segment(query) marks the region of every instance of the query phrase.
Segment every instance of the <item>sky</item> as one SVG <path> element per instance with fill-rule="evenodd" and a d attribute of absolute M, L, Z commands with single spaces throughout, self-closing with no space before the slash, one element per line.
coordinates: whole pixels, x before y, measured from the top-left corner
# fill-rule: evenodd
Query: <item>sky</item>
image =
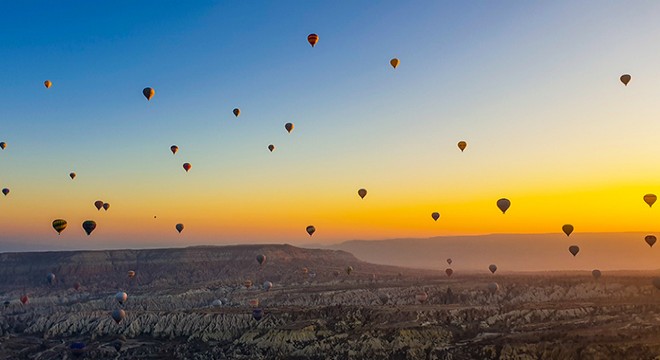
<path fill-rule="evenodd" d="M 12 192 L 0 198 L 0 250 L 132 248 L 241 243 L 329 244 L 347 240 L 515 233 L 560 233 L 562 224 L 573 224 L 576 232 L 654 232 L 660 212 L 642 201 L 643 194 L 660 192 L 659 94 L 660 86 L 660 3 L 653 1 L 351 1 L 216 2 L 140 1 L 86 2 L 23 1 L 3 3 L 0 15 L 0 140 L 8 144 L 0 153 L 0 186 Z M 500 197 L 511 199 L 511 207 L 504 216 L 494 204 Z M 67 219 L 68 227 L 59 237 L 50 224 L 57 219 Z M 91 236 L 86 236 L 80 224 L 87 219 L 99 224 Z M 148 102 L 141 93 L 144 87 L 155 88 L 155 96 Z M 96 211 L 95 200 L 111 203 L 109 211 Z M 309 33 L 320 35 L 313 49 L 306 40 Z M 618 80 L 625 73 L 633 77 L 627 87 Z M 317 227 L 312 239 L 304 230 L 309 224 Z M 455 145 L 462 139 L 469 144 L 463 153 Z M 369 191 L 363 200 L 356 193 L 361 187 Z M 181 168 L 184 161 L 193 164 L 188 174 Z M 177 222 L 186 225 L 181 235 L 174 229 Z M 396 70 L 388 62 L 395 57 L 401 60 Z M 288 121 L 296 126 L 290 134 L 283 127 Z M 180 149 L 174 156 L 168 148 L 175 143 Z M 435 210 L 442 215 L 437 222 L 430 217 Z M 238 118 L 232 114 L 233 108 L 242 109 Z"/>

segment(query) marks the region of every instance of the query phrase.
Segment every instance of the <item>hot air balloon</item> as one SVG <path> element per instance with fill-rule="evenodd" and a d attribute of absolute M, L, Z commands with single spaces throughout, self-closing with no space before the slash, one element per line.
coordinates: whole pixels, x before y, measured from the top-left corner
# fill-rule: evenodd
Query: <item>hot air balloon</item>
<path fill-rule="evenodd" d="M 345 270 L 348 276 L 349 275 L 351 274 L 353 270 L 352 266 L 347 266 Z"/>
<path fill-rule="evenodd" d="M 81 285 L 80 282 L 75 282 L 73 286 L 73 287 L 76 291 L 80 289 Z"/>
<path fill-rule="evenodd" d="M 115 309 L 111 314 L 112 317 L 117 324 L 119 324 L 126 316 L 126 314 L 124 310 L 120 309 Z"/>
<path fill-rule="evenodd" d="M 440 215 L 438 212 L 433 212 L 431 215 L 434 221 L 437 221 L 439 219 Z"/>
<path fill-rule="evenodd" d="M 446 260 L 449 265 L 451 265 L 453 261 L 451 260 L 453 259 L 449 258 Z"/>
<path fill-rule="evenodd" d="M 184 169 L 187 173 L 191 168 L 192 167 L 190 163 L 184 163 L 183 166 Z"/>
<path fill-rule="evenodd" d="M 245 280 L 244 282 L 244 286 L 247 288 L 245 289 L 249 289 L 253 284 L 251 280 Z"/>
<path fill-rule="evenodd" d="M 59 235 L 67 227 L 67 223 L 65 220 L 61 219 L 57 219 L 52 222 L 52 226 L 57 232 Z"/>
<path fill-rule="evenodd" d="M 135 277 L 136 273 L 135 271 L 131 270 L 129 270 L 127 274 L 129 279 L 131 279 Z"/>
<path fill-rule="evenodd" d="M 88 236 L 93 232 L 96 227 L 96 225 L 95 221 L 91 220 L 87 220 L 83 222 L 82 226 Z"/>
<path fill-rule="evenodd" d="M 104 202 L 100 200 L 98 200 L 94 202 L 94 206 L 99 210 L 103 207 Z"/>
<path fill-rule="evenodd" d="M 48 282 L 48 283 L 52 285 L 55 281 L 56 278 L 55 274 L 51 273 L 49 273 L 48 275 L 47 273 L 46 279 Z"/>
<path fill-rule="evenodd" d="M 449 277 L 451 277 L 452 273 L 453 275 L 453 270 L 451 268 L 447 268 L 445 271 L 446 275 Z"/>
<path fill-rule="evenodd" d="M 304 275 L 308 274 L 309 270 L 307 267 L 303 267 L 301 270 L 302 274 L 304 274 Z"/>
<path fill-rule="evenodd" d="M 271 151 L 269 152 L 273 152 L 275 148 L 275 146 L 271 144 L 267 146 L 269 147 L 267 148 Z"/>
<path fill-rule="evenodd" d="M 307 39 L 311 46 L 314 47 L 318 41 L 319 40 L 319 36 L 316 34 L 313 33 L 308 35 Z"/>
<path fill-rule="evenodd" d="M 358 190 L 358 195 L 363 199 L 367 194 L 367 190 L 363 188 Z"/>
<path fill-rule="evenodd" d="M 104 203 L 103 205 L 103 209 L 106 211 L 109 209 L 110 205 L 109 203 Z"/>
<path fill-rule="evenodd" d="M 306 229 L 307 233 L 311 236 L 313 235 L 316 230 L 314 226 L 310 225 L 311 226 L 307 226 Z"/>
<path fill-rule="evenodd" d="M 491 264 L 490 266 L 489 264 L 489 270 L 492 271 L 490 272 L 494 274 L 497 270 L 497 266 L 495 264 Z"/>
<path fill-rule="evenodd" d="M 123 305 L 127 300 L 127 294 L 124 292 L 120 292 L 117 292 L 115 296 L 115 300 L 120 304 Z"/>
<path fill-rule="evenodd" d="M 652 235 L 647 235 L 645 238 L 646 243 L 651 247 L 655 244 L 657 240 L 656 236 Z"/>
<path fill-rule="evenodd" d="M 264 264 L 266 260 L 266 256 L 262 254 L 258 254 L 260 255 L 257 255 L 256 259 L 260 266 Z"/>
<path fill-rule="evenodd" d="M 260 321 L 263 317 L 263 310 L 261 309 L 253 309 L 252 314 L 253 317 L 256 321 Z"/>
<path fill-rule="evenodd" d="M 467 146 L 467 145 L 466 141 L 459 141 L 457 145 L 459 149 L 460 149 L 462 153 L 463 152 Z"/>
<path fill-rule="evenodd" d="M 574 256 L 578 255 L 577 254 L 580 250 L 578 246 L 576 245 L 572 245 L 570 246 L 569 247 L 569 252 Z"/>
<path fill-rule="evenodd" d="M 7 146 L 6 142 L 0 142 L 0 147 L 3 151 Z"/>
<path fill-rule="evenodd" d="M 75 172 L 71 172 L 69 175 L 72 180 L 75 179 L 76 175 L 77 176 Z"/>
<path fill-rule="evenodd" d="M 592 272 L 592 275 L 597 281 L 601 276 L 602 275 L 600 270 L 596 269 L 595 268 Z"/>
<path fill-rule="evenodd" d="M 178 225 L 177 223 L 175 227 L 178 232 L 181 233 L 184 228 L 184 225 L 180 223 Z"/>
<path fill-rule="evenodd" d="M 73 355 L 75 356 L 79 356 L 83 354 L 86 346 L 85 343 L 81 342 L 75 342 L 70 345 L 70 349 Z"/>
<path fill-rule="evenodd" d="M 150 87 L 147 87 L 143 89 L 143 94 L 148 101 L 155 95 L 155 91 L 154 89 Z"/>
<path fill-rule="evenodd" d="M 9 194 L 10 190 L 11 189 L 5 188 L 4 189 L 3 187 L 2 192 L 6 197 Z"/>
<path fill-rule="evenodd" d="M 21 303 L 25 305 L 26 304 L 29 302 L 29 297 L 26 295 L 22 295 L 20 298 Z"/>
<path fill-rule="evenodd" d="M 509 200 L 505 198 L 502 198 L 497 201 L 497 207 L 501 210 L 504 215 L 509 208 L 511 204 L 510 200 Z"/>
<path fill-rule="evenodd" d="M 428 294 L 426 292 L 422 291 L 417 293 L 416 292 L 415 299 L 421 304 L 426 302 L 428 298 Z"/>
<path fill-rule="evenodd" d="M 631 79 L 631 75 L 627 74 L 625 74 L 620 76 L 620 80 L 626 87 L 628 83 L 629 83 Z"/>
<path fill-rule="evenodd" d="M 398 58 L 394 58 L 390 60 L 390 63 L 393 68 L 396 69 L 400 63 L 400 60 Z"/>
<path fill-rule="evenodd" d="M 493 283 L 489 283 L 487 287 L 488 291 L 492 294 L 495 294 L 499 289 L 499 285 L 495 282 L 491 282 Z"/>
<path fill-rule="evenodd" d="M 572 233 L 574 229 L 573 225 L 569 224 L 566 224 L 562 226 L 563 233 L 564 232 L 568 237 Z"/>
<path fill-rule="evenodd" d="M 170 148 L 171 152 L 174 154 L 176 154 L 179 148 L 177 147 L 179 146 L 173 145 Z"/>
<path fill-rule="evenodd" d="M 211 304 L 211 306 L 215 307 L 219 307 L 222 306 L 222 301 L 218 299 L 214 300 Z"/>
<path fill-rule="evenodd" d="M 656 202 L 657 198 L 658 197 L 654 194 L 647 194 L 643 196 L 644 201 L 649 205 L 650 208 Z"/>
<path fill-rule="evenodd" d="M 253 307 L 257 307 L 259 304 L 259 299 L 252 299 L 248 300 L 248 302 L 249 306 Z"/>
<path fill-rule="evenodd" d="M 268 281 L 265 281 L 263 284 L 263 288 L 265 291 L 269 291 L 272 287 L 273 286 L 272 282 Z"/>
<path fill-rule="evenodd" d="M 289 134 L 290 133 L 292 133 L 290 132 L 294 129 L 294 125 L 291 123 L 287 123 L 285 124 L 285 128 Z"/>
<path fill-rule="evenodd" d="M 240 109 L 236 108 L 234 110 L 233 108 L 233 113 L 237 118 L 240 114 Z"/>
<path fill-rule="evenodd" d="M 52 82 L 50 80 L 46 80 L 45 82 L 44 80 L 44 85 L 47 89 L 51 87 L 52 86 Z"/>
<path fill-rule="evenodd" d="M 653 287 L 654 286 L 658 289 L 660 289 L 660 278 L 657 277 L 652 280 Z"/>

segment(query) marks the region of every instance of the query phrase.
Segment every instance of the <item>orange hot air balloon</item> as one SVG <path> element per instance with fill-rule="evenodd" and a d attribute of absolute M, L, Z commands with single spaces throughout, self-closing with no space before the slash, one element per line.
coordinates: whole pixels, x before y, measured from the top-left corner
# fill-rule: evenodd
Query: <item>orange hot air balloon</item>
<path fill-rule="evenodd" d="M 576 256 L 580 250 L 578 246 L 576 245 L 571 245 L 569 248 L 569 252 L 574 256 Z"/>
<path fill-rule="evenodd" d="M 656 202 L 657 198 L 658 197 L 654 194 L 647 194 L 643 196 L 644 201 L 649 205 L 650 208 Z"/>
<path fill-rule="evenodd" d="M 451 268 L 447 268 L 445 271 L 446 275 L 449 277 L 451 277 L 452 273 L 453 275 L 453 270 Z"/>
<path fill-rule="evenodd" d="M 309 235 L 312 236 L 316 230 L 314 226 L 310 225 L 311 226 L 307 226 L 306 230 Z"/>
<path fill-rule="evenodd" d="M 311 46 L 314 47 L 318 41 L 319 40 L 319 36 L 317 34 L 313 33 L 308 35 L 307 39 Z"/>
<path fill-rule="evenodd" d="M 628 83 L 629 83 L 631 79 L 631 75 L 627 74 L 623 74 L 625 75 L 621 75 L 620 80 L 626 87 Z"/>
<path fill-rule="evenodd" d="M 184 169 L 187 173 L 191 168 L 192 167 L 190 163 L 184 163 L 183 166 Z"/>
<path fill-rule="evenodd" d="M 45 82 L 44 80 L 44 85 L 47 89 L 51 87 L 52 86 L 52 82 L 50 80 L 46 80 Z"/>
<path fill-rule="evenodd" d="M 248 299 L 248 304 L 252 307 L 257 307 L 259 304 L 259 299 L 250 299 L 249 301 Z"/>
<path fill-rule="evenodd" d="M 433 212 L 431 215 L 434 221 L 437 221 L 439 219 L 440 215 L 438 212 Z"/>
<path fill-rule="evenodd" d="M 179 149 L 178 146 L 174 145 L 173 144 L 170 148 L 171 152 L 174 154 L 176 154 Z"/>
<path fill-rule="evenodd" d="M 390 62 L 391 66 L 395 69 L 399 66 L 400 62 L 401 61 L 397 58 L 394 58 L 390 60 Z"/>
<path fill-rule="evenodd" d="M 367 190 L 365 189 L 360 189 L 358 190 L 358 194 L 363 200 L 364 198 L 367 194 Z"/>
<path fill-rule="evenodd" d="M 148 101 L 155 95 L 155 91 L 154 89 L 150 87 L 147 87 L 143 89 L 143 94 Z"/>
<path fill-rule="evenodd" d="M 269 152 L 273 152 L 275 148 L 275 146 L 271 144 L 268 146 L 268 149 L 271 151 Z"/>
<path fill-rule="evenodd" d="M 239 108 L 235 108 L 234 110 L 233 108 L 233 113 L 237 118 L 240 114 L 240 110 Z"/>
<path fill-rule="evenodd" d="M 459 149 L 460 149 L 462 153 L 463 152 L 467 146 L 467 143 L 464 141 L 459 141 L 457 145 Z"/>
<path fill-rule="evenodd" d="M 177 223 L 175 227 L 176 229 L 180 234 L 183 231 L 184 227 L 184 225 L 180 223 L 178 225 Z"/>
<path fill-rule="evenodd" d="M 645 242 L 651 247 L 655 244 L 657 240 L 656 236 L 652 235 L 647 235 L 645 238 Z"/>
<path fill-rule="evenodd" d="M 420 292 L 418 292 L 415 297 L 417 301 L 421 304 L 426 302 L 428 298 L 428 294 L 426 292 L 422 291 Z"/>
<path fill-rule="evenodd" d="M 497 207 L 501 210 L 504 215 L 509 208 L 511 204 L 510 200 L 509 200 L 505 198 L 502 198 L 497 201 Z"/>
<path fill-rule="evenodd" d="M 94 202 L 94 206 L 99 210 L 103 207 L 104 202 L 100 200 L 98 200 Z"/>
<path fill-rule="evenodd" d="M 286 128 L 287 132 L 291 133 L 291 132 L 294 128 L 294 127 L 293 123 L 286 123 L 285 126 L 285 130 Z"/>
<path fill-rule="evenodd" d="M 574 229 L 573 225 L 569 224 L 566 224 L 562 226 L 563 233 L 564 232 L 568 237 L 572 233 Z"/>

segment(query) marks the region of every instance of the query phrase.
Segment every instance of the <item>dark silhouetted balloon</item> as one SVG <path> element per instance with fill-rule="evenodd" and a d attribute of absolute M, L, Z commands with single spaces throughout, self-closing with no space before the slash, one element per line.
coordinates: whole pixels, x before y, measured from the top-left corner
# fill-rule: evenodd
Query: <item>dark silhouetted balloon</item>
<path fill-rule="evenodd" d="M 391 66 L 395 69 L 399 66 L 400 62 L 401 61 L 397 58 L 394 58 L 390 60 L 390 62 Z"/>
<path fill-rule="evenodd" d="M 272 282 L 268 281 L 265 281 L 262 286 L 264 290 L 269 291 L 272 287 L 273 286 Z"/>
<path fill-rule="evenodd" d="M 656 236 L 652 235 L 647 235 L 645 238 L 645 242 L 651 247 L 655 244 L 657 240 Z"/>
<path fill-rule="evenodd" d="M 502 198 L 497 201 L 497 207 L 501 210 L 504 215 L 508 209 L 509 209 L 511 204 L 510 200 L 509 200 L 505 198 Z"/>
<path fill-rule="evenodd" d="M 461 151 L 462 152 L 464 151 L 467 146 L 467 143 L 464 141 L 459 141 L 457 145 L 458 145 L 458 147 Z"/>
<path fill-rule="evenodd" d="M 257 321 L 260 321 L 263 317 L 263 310 L 261 309 L 253 309 L 252 314 L 253 318 Z"/>
<path fill-rule="evenodd" d="M 6 197 L 10 192 L 10 189 L 6 188 L 4 188 L 3 187 L 2 192 Z"/>
<path fill-rule="evenodd" d="M 94 206 L 99 210 L 103 207 L 104 202 L 100 200 L 98 200 L 94 202 Z"/>
<path fill-rule="evenodd" d="M 620 76 L 620 81 L 626 86 L 627 86 L 631 79 L 631 75 L 627 74 L 625 74 Z"/>
<path fill-rule="evenodd" d="M 367 194 L 367 190 L 363 188 L 358 190 L 358 195 L 363 199 Z"/>
<path fill-rule="evenodd" d="M 95 221 L 91 220 L 87 220 L 83 222 L 82 226 L 88 236 L 95 230 L 96 226 L 96 225 Z"/>
<path fill-rule="evenodd" d="M 287 123 L 285 124 L 285 128 L 289 134 L 290 133 L 292 133 L 290 132 L 294 129 L 294 125 L 291 123 Z"/>
<path fill-rule="evenodd" d="M 438 212 L 433 212 L 431 215 L 433 220 L 436 221 L 439 219 L 440 215 Z"/>
<path fill-rule="evenodd" d="M 0 142 L 0 147 L 3 151 L 7 146 L 6 142 Z"/>
<path fill-rule="evenodd" d="M 306 229 L 307 233 L 311 236 L 313 235 L 316 230 L 314 226 L 310 225 L 311 226 L 307 226 Z"/>
<path fill-rule="evenodd" d="M 184 169 L 187 173 L 191 168 L 192 167 L 190 163 L 184 163 L 183 166 Z"/>
<path fill-rule="evenodd" d="M 52 222 L 52 226 L 57 232 L 59 235 L 67 227 L 67 223 L 65 220 L 61 219 L 57 219 Z"/>
<path fill-rule="evenodd" d="M 241 111 L 239 110 L 241 109 L 236 108 L 234 109 L 233 110 L 233 114 L 237 117 L 239 116 Z"/>
<path fill-rule="evenodd" d="M 593 270 L 592 271 L 592 275 L 597 281 L 601 276 L 602 275 L 600 270 L 596 269 L 595 269 Z"/>
<path fill-rule="evenodd" d="M 266 256 L 262 254 L 258 254 L 260 255 L 257 255 L 256 259 L 260 266 L 264 264 L 266 260 Z"/>
<path fill-rule="evenodd" d="M 352 266 L 347 266 L 345 270 L 348 276 L 349 275 L 353 272 L 353 270 Z"/>
<path fill-rule="evenodd" d="M 178 225 L 177 223 L 175 227 L 178 232 L 181 233 L 184 228 L 184 225 L 180 223 Z"/>
<path fill-rule="evenodd" d="M 121 309 L 116 309 L 112 311 L 111 315 L 114 321 L 118 324 L 124 319 L 125 319 L 126 315 L 125 311 Z"/>
<path fill-rule="evenodd" d="M 644 201 L 649 205 L 650 208 L 656 202 L 657 198 L 658 197 L 654 194 L 647 194 L 643 196 Z"/>
<path fill-rule="evenodd" d="M 83 354 L 86 346 L 85 343 L 81 342 L 75 342 L 70 345 L 70 349 L 73 355 L 75 356 L 79 356 Z"/>
<path fill-rule="evenodd" d="M 131 279 L 135 277 L 136 273 L 135 271 L 131 270 L 129 270 L 127 274 L 129 279 Z"/>
<path fill-rule="evenodd" d="M 451 268 L 447 268 L 445 271 L 446 275 L 449 277 L 453 274 L 453 270 Z"/>
<path fill-rule="evenodd" d="M 150 87 L 147 87 L 143 89 L 143 94 L 148 101 L 155 95 L 155 91 L 154 89 Z"/>
<path fill-rule="evenodd" d="M 491 264 L 490 266 L 489 264 L 489 270 L 492 271 L 490 272 L 494 274 L 497 270 L 497 266 L 495 264 Z"/>
<path fill-rule="evenodd" d="M 176 154 L 179 148 L 177 147 L 179 146 L 173 145 L 170 148 L 171 152 L 174 154 Z"/>
<path fill-rule="evenodd" d="M 269 152 L 273 152 L 275 148 L 275 146 L 271 144 L 267 146 L 269 147 L 267 148 L 271 151 Z"/>
<path fill-rule="evenodd" d="M 109 209 L 110 205 L 109 203 L 104 203 L 103 205 L 103 209 L 106 211 Z"/>
<path fill-rule="evenodd" d="M 576 245 L 573 245 L 569 246 L 569 252 L 574 256 L 576 256 L 580 250 L 578 246 Z"/>
<path fill-rule="evenodd" d="M 499 285 L 495 282 L 491 282 L 493 283 L 489 283 L 487 287 L 488 291 L 492 294 L 495 294 L 499 289 Z"/>
<path fill-rule="evenodd" d="M 55 281 L 56 277 L 55 274 L 51 273 L 49 273 L 46 278 L 48 282 L 48 283 L 52 285 Z"/>
<path fill-rule="evenodd" d="M 569 224 L 566 224 L 562 226 L 562 228 L 563 232 L 568 236 L 570 236 L 574 229 L 573 225 Z"/>
<path fill-rule="evenodd" d="M 317 34 L 313 33 L 308 35 L 307 39 L 311 46 L 314 47 L 318 41 L 319 40 L 319 36 Z"/>
<path fill-rule="evenodd" d="M 451 265 L 453 261 L 451 260 L 453 259 L 449 258 L 446 260 L 449 265 Z"/>
<path fill-rule="evenodd" d="M 75 179 L 76 175 L 77 176 L 75 172 L 71 172 L 69 175 L 72 180 Z"/>

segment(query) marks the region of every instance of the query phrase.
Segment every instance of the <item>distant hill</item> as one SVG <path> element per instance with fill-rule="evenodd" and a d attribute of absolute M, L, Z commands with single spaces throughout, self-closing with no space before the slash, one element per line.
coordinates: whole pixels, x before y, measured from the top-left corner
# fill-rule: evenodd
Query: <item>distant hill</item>
<path fill-rule="evenodd" d="M 650 270 L 660 268 L 660 244 L 651 249 L 643 240 L 648 233 L 573 233 L 569 238 L 562 233 L 542 234 L 498 234 L 475 236 L 451 236 L 422 239 L 396 239 L 371 241 L 363 240 L 347 241 L 327 248 L 347 251 L 355 255 L 359 259 L 373 263 L 419 268 L 442 269 L 449 267 L 461 271 L 487 271 L 489 264 L 496 264 L 499 272 L 515 271 L 578 270 L 589 270 L 597 268 L 603 270 Z M 580 251 L 575 258 L 568 252 L 568 247 L 574 244 L 580 246 Z M 446 263 L 446 258 L 452 258 L 453 262 L 451 266 Z"/>

